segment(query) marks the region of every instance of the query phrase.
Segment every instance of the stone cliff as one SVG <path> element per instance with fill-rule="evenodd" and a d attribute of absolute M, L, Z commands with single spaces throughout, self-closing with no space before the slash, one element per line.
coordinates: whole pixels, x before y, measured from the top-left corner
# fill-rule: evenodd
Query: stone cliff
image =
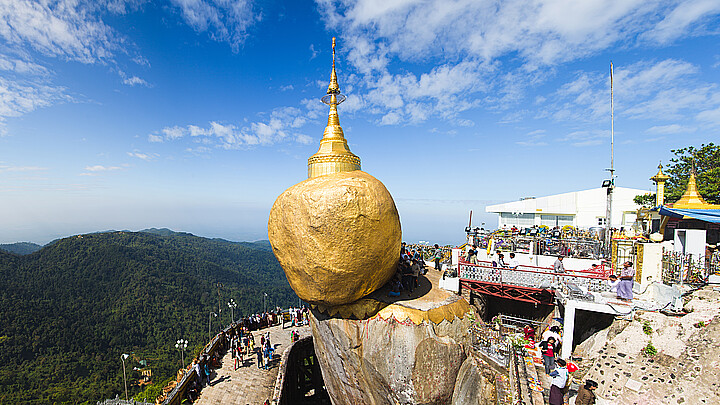
<path fill-rule="evenodd" d="M 327 390 L 334 404 L 490 404 L 495 400 L 494 377 L 491 371 L 469 352 L 470 338 L 468 332 L 471 320 L 466 315 L 471 309 L 464 299 L 431 286 L 430 280 L 439 276 L 435 270 L 430 270 L 430 279 L 422 278 L 421 285 L 413 296 L 406 299 L 389 300 L 385 290 L 381 289 L 367 298 L 345 308 L 317 308 L 312 311 L 311 321 L 316 351 Z"/>

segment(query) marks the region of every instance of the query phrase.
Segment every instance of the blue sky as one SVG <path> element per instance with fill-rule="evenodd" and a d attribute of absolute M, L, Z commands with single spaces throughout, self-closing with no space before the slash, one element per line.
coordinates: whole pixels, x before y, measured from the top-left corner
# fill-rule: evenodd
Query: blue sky
<path fill-rule="evenodd" d="M 720 114 L 720 3 L 715 0 L 657 1 L 638 0 L 528 1 L 442 0 L 288 1 L 169 0 L 152 2 L 139 0 L 0 0 L 0 243 L 20 241 L 47 242 L 58 237 L 101 230 L 161 227 L 234 240 L 266 239 L 266 220 L 273 201 L 284 189 L 306 178 L 307 158 L 316 151 L 325 125 L 328 108 L 320 102 L 329 81 L 332 36 L 338 37 L 337 64 L 340 86 L 349 99 L 339 107 L 340 119 L 353 152 L 361 157 L 363 169 L 383 181 L 396 200 L 406 241 L 460 242 L 470 209 L 477 223 L 497 224 L 495 216 L 483 212 L 487 204 L 597 187 L 608 174 L 610 127 L 609 63 L 615 64 L 615 124 L 617 185 L 650 190 L 658 161 L 669 161 L 672 149 L 719 140 Z"/>

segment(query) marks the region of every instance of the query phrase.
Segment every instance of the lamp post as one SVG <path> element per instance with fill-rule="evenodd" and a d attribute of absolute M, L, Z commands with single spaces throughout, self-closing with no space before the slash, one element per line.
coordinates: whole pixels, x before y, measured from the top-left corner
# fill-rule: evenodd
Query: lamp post
<path fill-rule="evenodd" d="M 208 336 L 208 341 L 210 341 L 211 337 L 211 320 L 213 316 L 217 317 L 217 313 L 213 312 L 210 312 L 209 317 L 208 329 L 208 333 L 209 337 Z"/>
<path fill-rule="evenodd" d="M 185 367 L 184 362 L 184 351 L 187 347 L 188 345 L 188 341 L 183 339 L 178 339 L 175 345 L 177 349 L 181 351 L 181 356 L 182 368 L 184 368 Z"/>
<path fill-rule="evenodd" d="M 125 359 L 129 358 L 129 354 L 121 354 L 121 358 L 123 366 L 124 384 L 125 389 L 125 393 L 126 401 L 128 401 L 128 397 L 127 384 L 126 376 Z"/>
<path fill-rule="evenodd" d="M 264 311 L 262 312 L 266 312 L 266 297 L 268 297 L 268 294 L 266 293 L 262 293 L 264 294 L 263 297 L 263 305 Z"/>
<path fill-rule="evenodd" d="M 231 310 L 231 324 L 235 323 L 234 322 L 234 310 L 237 306 L 236 301 L 235 303 L 234 299 L 231 299 L 229 303 L 228 301 L 228 306 Z"/>

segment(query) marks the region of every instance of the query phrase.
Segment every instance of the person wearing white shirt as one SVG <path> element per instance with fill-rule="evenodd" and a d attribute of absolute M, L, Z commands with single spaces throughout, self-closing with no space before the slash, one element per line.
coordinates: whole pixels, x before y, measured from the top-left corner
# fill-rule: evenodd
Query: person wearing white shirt
<path fill-rule="evenodd" d="M 564 395 L 562 391 L 566 386 L 568 378 L 568 371 L 566 367 L 566 362 L 562 359 L 556 359 L 557 368 L 550 373 L 552 379 L 549 398 L 549 403 L 552 405 L 564 405 Z"/>
<path fill-rule="evenodd" d="M 610 288 L 610 292 L 617 293 L 617 285 L 619 284 L 619 280 L 616 278 L 618 277 L 613 274 L 611 274 L 606 282 L 607 284 Z"/>
<path fill-rule="evenodd" d="M 515 254 L 516 253 L 510 253 L 509 255 L 508 266 L 512 269 L 517 269 L 517 268 L 519 265 L 519 261 L 516 259 Z"/>

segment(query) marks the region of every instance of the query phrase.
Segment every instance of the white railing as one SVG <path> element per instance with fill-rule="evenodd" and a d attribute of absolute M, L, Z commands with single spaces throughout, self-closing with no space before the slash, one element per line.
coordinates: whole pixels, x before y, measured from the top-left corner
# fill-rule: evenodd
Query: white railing
<path fill-rule="evenodd" d="M 598 292 L 608 291 L 609 287 L 602 276 L 594 273 L 554 273 L 551 269 L 537 268 L 529 268 L 522 266 L 517 269 L 513 269 L 489 266 L 481 264 L 469 264 L 461 262 L 458 266 L 459 278 L 489 283 L 502 284 L 523 287 L 554 290 L 562 284 L 566 285 L 571 284 L 587 291 Z"/>

